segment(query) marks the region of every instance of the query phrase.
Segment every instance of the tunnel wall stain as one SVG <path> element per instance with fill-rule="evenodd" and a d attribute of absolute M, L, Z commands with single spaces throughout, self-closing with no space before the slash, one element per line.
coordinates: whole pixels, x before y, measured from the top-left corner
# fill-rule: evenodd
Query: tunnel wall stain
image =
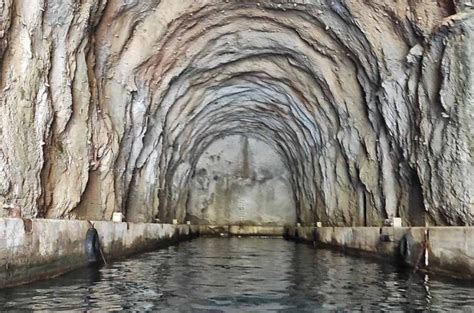
<path fill-rule="evenodd" d="M 239 136 L 233 136 L 229 138 L 223 138 L 214 142 L 201 156 L 192 175 L 186 210 L 187 214 L 186 219 L 193 223 L 233 225 L 283 225 L 296 223 L 296 213 L 292 188 L 289 178 L 289 172 L 276 152 L 268 145 L 262 142 L 251 138 Z"/>

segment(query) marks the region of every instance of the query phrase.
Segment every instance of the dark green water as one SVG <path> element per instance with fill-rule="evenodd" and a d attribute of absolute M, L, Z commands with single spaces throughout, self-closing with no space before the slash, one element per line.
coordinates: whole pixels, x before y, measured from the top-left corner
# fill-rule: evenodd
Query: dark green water
<path fill-rule="evenodd" d="M 447 282 L 417 274 L 409 280 L 410 273 L 392 265 L 349 256 L 326 250 L 315 250 L 309 246 L 276 239 L 201 238 L 159 251 L 144 254 L 97 269 L 81 269 L 58 278 L 12 289 L 0 290 L 0 311 L 11 310 L 121 310 L 179 312 L 306 312 L 336 310 L 384 310 L 388 311 L 413 310 L 458 310 L 470 312 L 474 309 L 474 287 L 472 283 Z"/>

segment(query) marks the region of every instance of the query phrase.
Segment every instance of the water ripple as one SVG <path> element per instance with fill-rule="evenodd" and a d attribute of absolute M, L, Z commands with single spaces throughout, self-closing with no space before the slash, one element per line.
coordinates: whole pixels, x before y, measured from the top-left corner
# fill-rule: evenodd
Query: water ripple
<path fill-rule="evenodd" d="M 275 239 L 262 239 L 256 238 L 236 239 L 202 238 L 176 246 L 142 255 L 97 269 L 91 268 L 82 269 L 52 280 L 0 291 L 0 310 L 59 310 L 120 311 L 124 310 L 182 312 L 309 312 L 333 310 L 373 311 L 456 310 L 471 312 L 474 307 L 474 288 L 472 283 L 463 283 L 441 280 L 422 275 L 416 275 L 410 279 L 410 274 L 390 264 L 342 255 L 336 252 L 325 250 L 315 250 L 308 246 Z"/>

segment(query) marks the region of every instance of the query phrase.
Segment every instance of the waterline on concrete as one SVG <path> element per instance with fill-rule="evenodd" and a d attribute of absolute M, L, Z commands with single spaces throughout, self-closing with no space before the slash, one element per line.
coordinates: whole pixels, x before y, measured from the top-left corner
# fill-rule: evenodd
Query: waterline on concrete
<path fill-rule="evenodd" d="M 177 225 L 167 224 L 121 223 L 106 221 L 93 221 L 93 225 L 97 230 L 104 256 L 108 260 L 114 260 L 201 236 L 252 236 L 277 237 L 312 243 L 315 247 L 324 248 L 329 247 L 348 252 L 390 259 L 394 261 L 400 260 L 400 242 L 406 235 L 411 237 L 407 250 L 410 257 L 404 257 L 408 264 L 414 266 L 425 236 L 425 227 L 305 227 L 283 226 L 213 225 Z M 53 277 L 78 268 L 88 264 L 85 249 L 86 234 L 90 227 L 89 222 L 77 220 L 11 219 L 0 219 L 0 288 L 31 282 L 40 279 Z M 474 279 L 474 227 L 429 227 L 429 240 L 427 246 L 429 266 L 421 269 L 443 274 L 448 276 L 466 279 Z"/>

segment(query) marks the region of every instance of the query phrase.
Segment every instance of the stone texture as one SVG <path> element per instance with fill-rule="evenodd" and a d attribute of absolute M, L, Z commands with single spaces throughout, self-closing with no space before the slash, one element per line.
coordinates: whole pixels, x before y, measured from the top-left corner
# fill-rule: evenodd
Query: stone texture
<path fill-rule="evenodd" d="M 279 155 L 289 176 L 297 219 L 306 225 L 321 220 L 327 225 L 380 225 L 385 218 L 395 215 L 401 216 L 406 224 L 472 225 L 474 218 L 473 189 L 473 48 L 474 20 L 472 6 L 469 1 L 412 1 L 298 0 L 290 1 L 190 0 L 136 1 L 114 0 L 48 0 L 4 0 L 0 4 L 0 205 L 0 216 L 6 216 L 11 207 L 21 207 L 24 217 L 110 219 L 113 211 L 122 210 L 131 221 L 151 221 L 156 215 L 163 221 L 184 220 L 189 209 L 186 203 L 200 156 L 213 142 L 236 135 L 249 136 L 265 142 Z"/>

